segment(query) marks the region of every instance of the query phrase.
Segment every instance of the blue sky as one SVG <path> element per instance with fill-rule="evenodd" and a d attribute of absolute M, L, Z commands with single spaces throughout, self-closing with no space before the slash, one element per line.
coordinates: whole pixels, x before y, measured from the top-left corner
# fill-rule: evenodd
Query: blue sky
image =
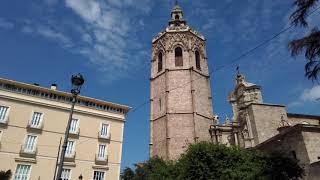
<path fill-rule="evenodd" d="M 72 74 L 80 72 L 85 76 L 86 80 L 82 93 L 84 95 L 124 104 L 135 107 L 149 100 L 149 68 L 151 56 L 151 39 L 166 27 L 174 0 L 32 0 L 28 1 L 14 0 L 1 0 L 0 5 L 0 48 L 1 56 L 0 77 L 31 83 L 38 83 L 43 86 L 48 86 L 52 83 L 57 83 L 59 89 L 67 91 L 70 87 L 69 80 Z M 249 81 L 261 85 L 263 89 L 263 97 L 265 102 L 288 105 L 288 112 L 300 113 L 319 114 L 320 104 L 315 102 L 316 97 L 320 97 L 320 86 L 309 81 L 304 78 L 304 57 L 292 58 L 288 53 L 287 44 L 290 40 L 306 34 L 308 30 L 296 28 L 291 29 L 279 37 L 240 60 L 235 64 L 229 64 L 232 60 L 251 48 L 288 26 L 288 17 L 293 10 L 292 5 L 293 0 L 227 0 L 223 1 L 201 0 L 180 0 L 188 24 L 203 34 L 207 40 L 208 59 L 210 68 L 214 70 L 219 69 L 212 74 L 211 81 L 214 109 L 214 113 L 223 116 L 227 114 L 231 118 L 231 108 L 227 101 L 227 97 L 234 85 L 235 68 L 238 64 Z M 129 113 L 125 128 L 122 167 L 128 166 L 148 158 L 149 128 L 149 105 L 147 104 L 133 113 Z M 319 11 L 309 17 L 311 24 L 310 28 L 320 22 Z"/>

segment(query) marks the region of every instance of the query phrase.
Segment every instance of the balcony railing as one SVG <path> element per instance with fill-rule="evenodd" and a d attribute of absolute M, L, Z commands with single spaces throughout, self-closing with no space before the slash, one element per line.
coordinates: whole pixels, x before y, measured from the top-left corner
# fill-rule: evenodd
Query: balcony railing
<path fill-rule="evenodd" d="M 80 132 L 80 128 L 78 126 L 75 130 L 71 130 L 70 128 L 69 133 L 69 135 L 72 136 L 79 136 Z"/>
<path fill-rule="evenodd" d="M 98 165 L 107 165 L 108 163 L 108 156 L 107 155 L 103 156 L 102 156 L 98 154 L 96 154 L 95 159 L 95 163 Z"/>
<path fill-rule="evenodd" d="M 70 153 L 67 153 L 66 151 L 65 156 L 65 161 L 69 161 L 74 162 L 75 160 L 76 152 L 74 151 Z"/>
<path fill-rule="evenodd" d="M 0 125 L 7 125 L 8 123 L 8 121 L 9 117 L 5 117 L 4 119 L 0 119 Z"/>
<path fill-rule="evenodd" d="M 39 125 L 35 125 L 31 123 L 31 122 L 30 120 L 27 126 L 28 129 L 38 130 L 42 130 L 43 126 L 43 125 L 42 121 Z"/>
<path fill-rule="evenodd" d="M 109 133 L 105 134 L 100 132 L 98 132 L 98 138 L 101 140 L 106 140 L 107 141 L 111 139 L 111 134 Z"/>
<path fill-rule="evenodd" d="M 21 145 L 20 154 L 20 156 L 27 157 L 35 157 L 37 153 L 37 147 L 35 147 L 31 148 L 26 145 Z"/>

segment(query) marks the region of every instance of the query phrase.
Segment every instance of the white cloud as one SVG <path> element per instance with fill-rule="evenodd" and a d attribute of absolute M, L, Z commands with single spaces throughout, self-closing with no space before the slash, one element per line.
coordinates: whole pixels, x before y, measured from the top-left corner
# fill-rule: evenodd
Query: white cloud
<path fill-rule="evenodd" d="M 55 30 L 49 27 L 45 26 L 39 26 L 36 31 L 39 35 L 43 35 L 42 36 L 53 40 L 58 42 L 62 43 L 63 46 L 68 47 L 72 47 L 73 45 L 72 41 L 67 36 L 62 33 Z"/>
<path fill-rule="evenodd" d="M 14 24 L 13 23 L 6 20 L 7 19 L 0 18 L 0 28 L 7 30 L 9 30 L 13 28 L 14 28 Z"/>
<path fill-rule="evenodd" d="M 100 4 L 94 0 L 66 0 L 66 6 L 71 8 L 72 9 L 79 15 L 88 22 L 91 23 L 92 23 L 98 20 L 98 18 L 100 18 L 101 13 Z"/>
<path fill-rule="evenodd" d="M 88 58 L 92 64 L 94 64 L 105 76 L 105 81 L 110 81 L 122 77 L 128 77 L 132 70 L 138 66 L 138 61 L 140 61 L 147 57 L 144 53 L 138 53 L 136 52 L 143 52 L 141 42 L 137 41 L 133 35 L 136 31 L 134 27 L 136 27 L 135 20 L 139 24 L 137 19 L 126 11 L 123 11 L 123 8 L 137 8 L 139 3 L 148 3 L 152 1 L 148 0 L 143 0 L 137 1 L 125 0 L 117 1 L 111 0 L 105 1 L 89 0 L 65 0 L 65 5 L 72 10 L 84 21 L 87 28 L 83 28 L 81 31 L 81 39 L 86 45 L 78 48 L 74 51 Z"/>
<path fill-rule="evenodd" d="M 62 32 L 60 32 L 52 27 L 48 25 L 41 25 L 33 24 L 29 22 L 28 24 L 24 25 L 21 29 L 22 32 L 28 34 L 38 35 L 48 39 L 52 41 L 54 41 L 60 44 L 65 48 L 70 48 L 74 46 L 74 45 L 71 39 L 66 35 Z"/>
<path fill-rule="evenodd" d="M 318 85 L 311 88 L 312 89 L 307 89 L 303 90 L 302 94 L 300 95 L 298 100 L 289 104 L 288 106 L 290 107 L 294 107 L 301 106 L 307 103 L 311 103 L 318 102 L 320 97 L 320 85 Z"/>
<path fill-rule="evenodd" d="M 303 94 L 300 97 L 301 100 L 307 102 L 313 102 L 318 101 L 316 100 L 320 98 L 320 85 L 316 85 L 318 86 L 314 86 L 313 88 L 304 90 Z"/>

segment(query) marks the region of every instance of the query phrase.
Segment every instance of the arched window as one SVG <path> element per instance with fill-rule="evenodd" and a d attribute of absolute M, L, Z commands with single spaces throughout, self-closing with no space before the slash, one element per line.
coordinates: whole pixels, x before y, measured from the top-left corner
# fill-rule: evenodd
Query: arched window
<path fill-rule="evenodd" d="M 161 52 L 158 54 L 158 72 L 162 71 L 163 65 L 163 56 Z"/>
<path fill-rule="evenodd" d="M 195 51 L 195 55 L 196 67 L 197 69 L 201 70 L 200 57 L 200 55 L 198 51 Z"/>
<path fill-rule="evenodd" d="M 182 49 L 180 47 L 176 47 L 178 48 L 175 48 L 175 66 L 183 66 L 183 58 Z"/>
<path fill-rule="evenodd" d="M 179 20 L 179 15 L 175 15 L 175 20 Z"/>

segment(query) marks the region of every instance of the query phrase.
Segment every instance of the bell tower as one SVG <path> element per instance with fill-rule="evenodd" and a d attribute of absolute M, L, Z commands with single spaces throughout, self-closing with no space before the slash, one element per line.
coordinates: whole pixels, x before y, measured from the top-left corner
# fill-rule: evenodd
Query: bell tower
<path fill-rule="evenodd" d="M 184 18 L 182 8 L 176 3 L 171 12 L 171 18 L 166 29 L 158 34 L 152 41 L 152 52 L 151 75 L 150 81 L 151 85 L 150 110 L 150 157 L 157 156 L 167 159 L 177 159 L 186 149 L 190 143 L 210 140 L 209 128 L 211 123 L 212 111 L 212 101 L 208 68 L 205 39 L 202 35 L 188 26 Z"/>

